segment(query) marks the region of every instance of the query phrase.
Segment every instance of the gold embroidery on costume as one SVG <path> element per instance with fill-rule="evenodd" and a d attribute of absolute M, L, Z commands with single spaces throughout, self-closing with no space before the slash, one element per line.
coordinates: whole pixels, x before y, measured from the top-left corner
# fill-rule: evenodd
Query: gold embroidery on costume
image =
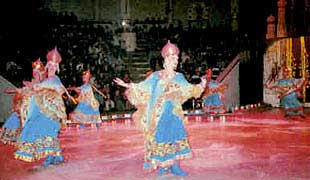
<path fill-rule="evenodd" d="M 0 141 L 4 143 L 5 144 L 15 145 L 16 144 L 16 140 L 17 140 L 20 134 L 20 128 L 15 129 L 3 128 L 0 135 Z"/>
<path fill-rule="evenodd" d="M 187 138 L 183 138 L 183 139 L 176 142 L 175 144 L 171 142 L 169 143 L 155 143 L 153 137 L 148 136 L 146 139 L 146 158 L 148 159 L 152 159 L 153 163 L 153 164 L 158 165 L 162 167 L 171 166 L 174 162 L 174 161 L 170 159 L 164 162 L 151 158 L 152 156 L 163 157 L 173 154 L 177 154 L 176 155 L 175 159 L 178 160 L 190 158 L 192 155 L 189 151 L 189 153 L 182 154 L 178 154 L 178 152 L 182 152 L 182 151 L 190 148 L 190 146 Z"/>
<path fill-rule="evenodd" d="M 100 108 L 99 107 L 99 103 L 96 99 L 91 89 L 92 88 L 87 88 L 89 89 L 84 89 L 84 92 L 80 94 L 80 96 L 78 98 L 79 103 L 81 101 L 82 101 L 91 106 L 93 110 L 94 109 Z"/>
<path fill-rule="evenodd" d="M 173 108 L 173 114 L 180 118 L 182 121 L 184 114 L 182 108 L 182 104 L 188 99 L 192 97 L 196 98 L 200 96 L 204 89 L 201 85 L 192 85 L 188 83 L 170 82 L 165 81 L 162 79 L 148 79 L 140 84 L 133 84 L 130 89 L 127 90 L 127 96 L 129 101 L 136 106 L 137 110 L 133 115 L 134 122 L 141 122 L 145 138 L 145 147 L 146 151 L 145 156 L 146 161 L 150 161 L 155 166 L 167 167 L 173 164 L 175 160 L 188 158 L 191 157 L 191 152 L 187 137 L 183 137 L 180 141 L 164 143 L 155 141 L 155 136 L 156 130 L 159 120 L 160 120 L 167 102 L 171 101 Z M 151 94 L 152 93 L 151 88 L 157 88 L 155 91 L 154 102 L 150 102 Z M 156 85 L 158 87 L 152 87 Z M 171 154 L 171 158 L 169 158 Z M 168 157 L 166 161 L 166 157 Z"/>
<path fill-rule="evenodd" d="M 86 124 L 89 123 L 99 123 L 101 122 L 100 115 L 100 114 L 89 115 L 81 113 L 81 112 L 76 111 L 71 114 L 70 115 L 70 119 L 72 119 L 77 122 L 86 123 Z"/>
<path fill-rule="evenodd" d="M 134 86 L 126 91 L 126 92 L 129 102 L 136 106 L 137 110 L 137 111 L 133 113 L 133 118 L 138 127 L 143 130 L 147 130 L 146 118 L 146 114 L 145 114 L 147 107 L 147 102 L 149 101 L 150 97 L 150 93 L 146 90 L 144 90 L 137 85 L 132 85 Z"/>
<path fill-rule="evenodd" d="M 46 115 L 48 117 L 54 120 L 56 120 L 63 124 L 64 126 L 66 123 L 67 117 L 64 103 L 61 95 L 58 94 L 57 91 L 50 89 L 45 88 L 43 89 L 38 91 L 36 95 L 34 95 L 36 102 L 40 108 L 42 113 Z"/>
<path fill-rule="evenodd" d="M 41 139 L 36 139 L 34 143 L 20 142 L 17 144 L 18 148 L 18 154 L 15 154 L 15 159 L 18 159 L 23 160 L 27 162 L 32 162 L 40 159 L 44 157 L 46 157 L 46 155 L 51 154 L 55 156 L 60 155 L 61 152 L 60 149 L 59 141 L 57 139 L 48 136 Z M 46 146 L 47 148 L 48 149 L 39 152 L 36 150 L 45 148 Z M 27 156 L 21 154 L 24 153 L 31 155 L 32 157 Z"/>

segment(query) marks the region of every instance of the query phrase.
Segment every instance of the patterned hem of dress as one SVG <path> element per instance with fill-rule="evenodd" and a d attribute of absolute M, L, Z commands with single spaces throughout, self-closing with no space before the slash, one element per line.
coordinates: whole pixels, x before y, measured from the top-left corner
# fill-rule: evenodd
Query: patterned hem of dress
<path fill-rule="evenodd" d="M 61 155 L 61 151 L 59 151 L 47 150 L 43 152 L 37 153 L 34 155 L 30 155 L 30 156 L 19 154 L 15 154 L 15 159 L 20 160 L 22 160 L 26 162 L 33 162 L 39 160 L 44 157 L 50 154 L 53 156 L 57 156 Z"/>
<path fill-rule="evenodd" d="M 70 120 L 74 123 L 81 123 L 86 124 L 97 123 L 101 123 L 101 119 L 99 114 L 91 115 L 86 115 L 79 112 L 72 112 L 74 113 L 70 114 L 70 119 L 68 120 Z"/>
<path fill-rule="evenodd" d="M 5 128 L 3 129 L 2 130 L 0 136 L 0 141 L 4 144 L 6 144 L 15 145 L 17 140 L 18 139 L 20 134 L 20 130 L 19 129 L 17 130 L 13 130 Z"/>
<path fill-rule="evenodd" d="M 16 146 L 17 144 L 16 140 L 13 140 L 1 138 L 0 141 L 1 142 L 4 144 L 6 144 Z"/>
<path fill-rule="evenodd" d="M 155 170 L 158 167 L 169 167 L 173 165 L 176 160 L 179 160 L 188 159 L 192 157 L 192 153 L 187 153 L 189 154 L 177 155 L 172 159 L 167 160 L 165 161 L 161 161 L 157 159 L 152 158 L 150 159 L 151 163 Z"/>

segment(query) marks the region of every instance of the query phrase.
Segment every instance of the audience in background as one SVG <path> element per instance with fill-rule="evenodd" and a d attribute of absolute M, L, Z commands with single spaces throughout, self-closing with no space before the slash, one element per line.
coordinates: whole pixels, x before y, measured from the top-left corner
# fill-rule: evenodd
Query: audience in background
<path fill-rule="evenodd" d="M 15 50 L 19 53 L 4 54 L 0 54 L 0 59 L 6 64 L 1 67 L 1 74 L 6 78 L 17 86 L 21 86 L 22 81 L 31 77 L 31 60 L 35 59 L 34 54 L 36 54 L 44 60 L 45 53 L 56 46 L 62 55 L 63 59 L 59 76 L 64 84 L 68 87 L 75 86 L 80 86 L 82 83 L 79 78 L 84 70 L 90 70 L 93 75 L 91 82 L 107 96 L 105 100 L 95 94 L 100 102 L 100 108 L 101 112 L 108 111 L 127 111 L 135 108 L 123 97 L 124 89 L 115 86 L 111 80 L 115 77 L 122 77 L 125 82 L 131 82 L 130 74 L 123 60 L 126 55 L 125 50 L 121 48 L 122 43 L 120 35 L 123 30 L 121 25 L 113 22 L 101 22 L 81 21 L 72 13 L 64 12 L 59 14 L 46 10 L 42 10 L 38 18 L 42 28 L 38 29 L 39 33 L 34 38 L 42 43 L 33 47 L 35 53 L 29 51 L 29 47 L 23 47 L 16 45 Z M 209 29 L 197 26 L 190 25 L 186 28 L 180 23 L 176 26 L 173 25 L 167 26 L 165 20 L 146 19 L 145 21 L 133 21 L 129 30 L 136 33 L 137 39 L 137 52 L 142 52 L 148 55 L 151 70 L 154 71 L 162 68 L 162 59 L 159 55 L 160 48 L 166 43 L 168 39 L 179 45 L 181 52 L 180 60 L 178 70 L 182 72 L 189 81 L 193 83 L 199 83 L 199 77 L 204 75 L 205 68 L 218 68 L 221 72 L 239 51 L 247 45 L 248 41 L 245 36 L 241 36 L 228 30 L 216 29 Z"/>

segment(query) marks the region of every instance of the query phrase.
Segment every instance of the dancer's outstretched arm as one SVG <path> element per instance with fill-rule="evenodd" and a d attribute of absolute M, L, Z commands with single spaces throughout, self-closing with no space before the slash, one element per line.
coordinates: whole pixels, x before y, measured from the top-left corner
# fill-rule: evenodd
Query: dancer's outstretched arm
<path fill-rule="evenodd" d="M 13 93 L 17 93 L 18 91 L 18 89 L 6 89 L 5 88 L 4 93 L 10 94 Z"/>
<path fill-rule="evenodd" d="M 131 83 L 125 83 L 122 79 L 118 78 L 116 78 L 112 81 L 114 82 L 118 85 L 126 88 L 130 88 L 131 87 Z"/>
<path fill-rule="evenodd" d="M 62 85 L 61 86 L 62 88 L 65 92 L 69 99 L 70 98 L 73 102 L 77 102 L 76 101 L 69 93 L 66 88 Z"/>
<path fill-rule="evenodd" d="M 90 86 L 100 95 L 105 99 L 107 98 L 106 95 L 105 95 L 100 91 L 93 85 Z"/>
<path fill-rule="evenodd" d="M 70 91 L 74 91 L 78 93 L 79 95 L 81 91 L 79 87 L 68 87 L 70 88 L 66 88 Z"/>

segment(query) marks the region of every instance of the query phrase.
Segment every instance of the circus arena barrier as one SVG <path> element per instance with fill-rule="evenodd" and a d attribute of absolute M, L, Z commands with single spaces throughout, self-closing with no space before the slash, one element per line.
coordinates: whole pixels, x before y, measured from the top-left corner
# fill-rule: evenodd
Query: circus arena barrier
<path fill-rule="evenodd" d="M 11 113 L 12 104 L 12 100 L 13 94 L 8 94 L 4 93 L 4 90 L 7 89 L 15 89 L 16 87 L 11 83 L 4 78 L 5 77 L 0 76 L 0 103 L 1 101 L 0 110 L 0 122 L 4 122 L 8 117 Z"/>

